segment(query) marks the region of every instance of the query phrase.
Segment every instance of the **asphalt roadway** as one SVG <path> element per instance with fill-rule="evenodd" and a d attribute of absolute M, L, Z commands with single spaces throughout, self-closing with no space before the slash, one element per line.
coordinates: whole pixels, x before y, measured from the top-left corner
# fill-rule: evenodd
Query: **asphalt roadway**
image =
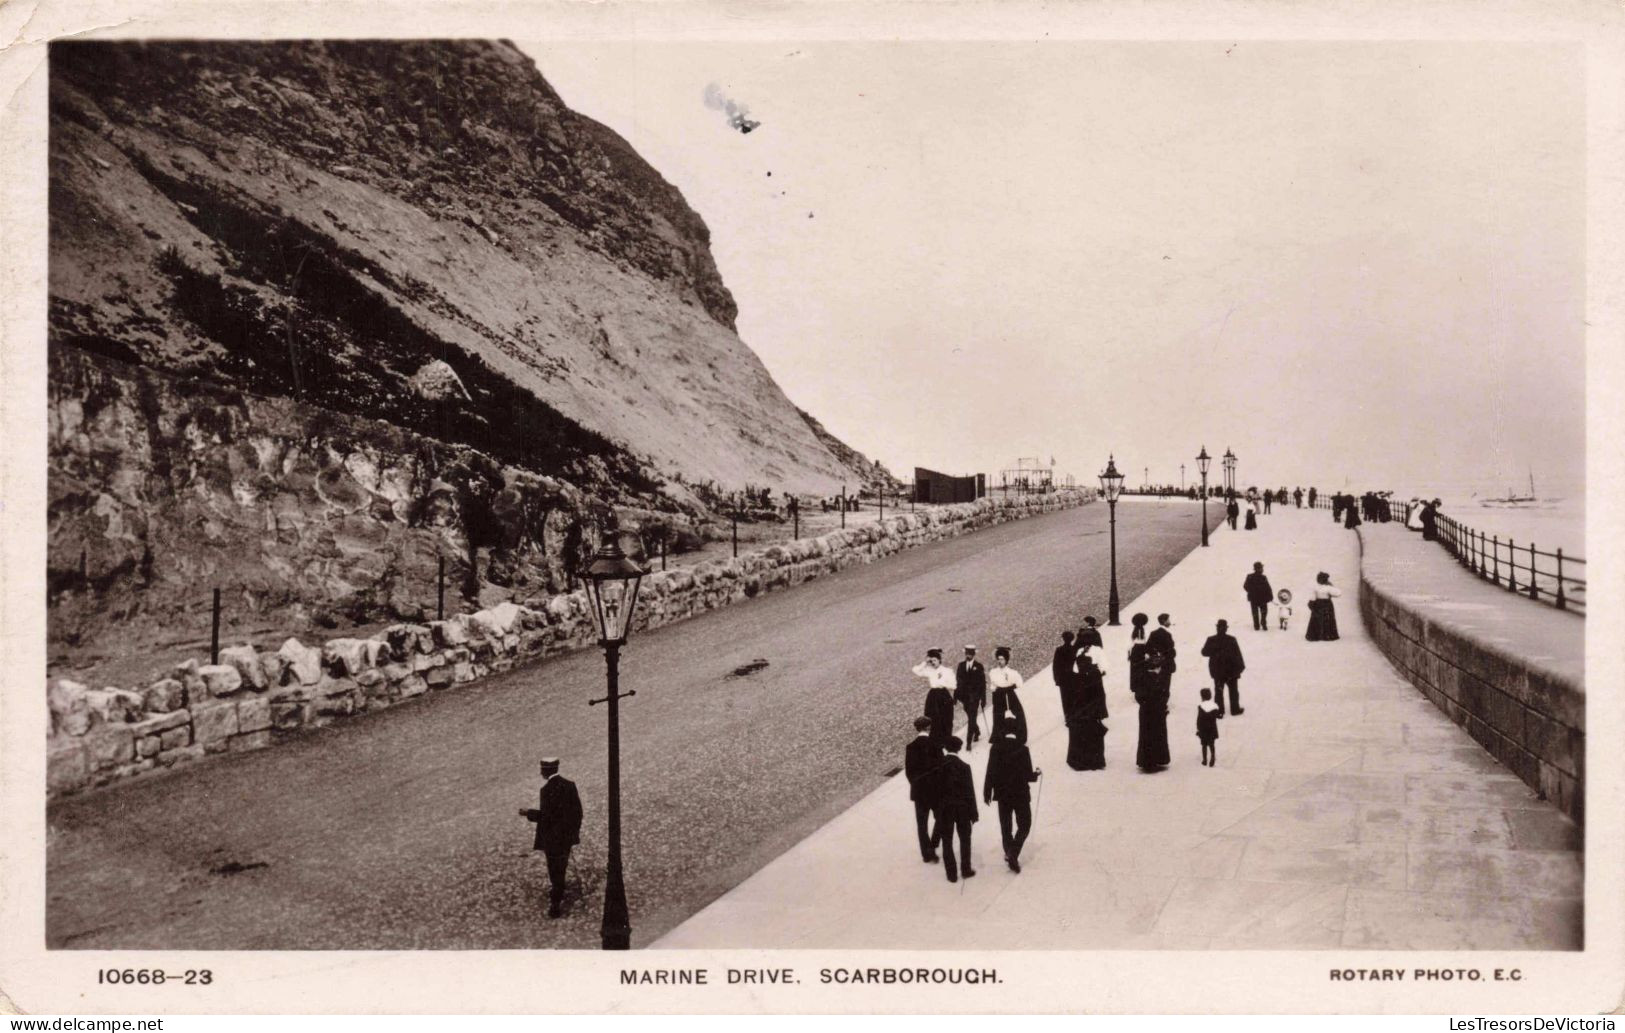
<path fill-rule="evenodd" d="M 598 943 L 605 849 L 605 707 L 586 704 L 604 690 L 603 655 L 593 648 L 558 657 L 327 727 L 301 732 L 271 749 L 219 759 L 58 802 L 48 811 L 47 942 L 52 948 L 213 949 L 594 948 Z M 875 789 L 899 765 L 926 688 L 909 670 L 930 646 L 942 646 L 951 660 L 971 641 L 989 661 L 995 644 L 1009 645 L 1024 675 L 1047 663 L 1060 632 L 1091 612 L 1105 621 L 1108 586 L 1107 505 L 1094 504 L 1012 523 L 914 550 L 635 637 L 622 653 L 622 689 L 637 692 L 622 704 L 622 778 L 625 866 L 635 947 L 651 942 Z M 564 918 L 545 918 L 547 877 L 519 808 L 535 806 L 538 755 L 557 754 L 581 791 L 587 818 L 572 864 Z M 1196 504 L 1127 499 L 1117 511 L 1120 597 L 1131 600 L 1182 558 L 1200 536 Z M 911 835 L 912 814 L 898 814 L 898 835 Z"/>

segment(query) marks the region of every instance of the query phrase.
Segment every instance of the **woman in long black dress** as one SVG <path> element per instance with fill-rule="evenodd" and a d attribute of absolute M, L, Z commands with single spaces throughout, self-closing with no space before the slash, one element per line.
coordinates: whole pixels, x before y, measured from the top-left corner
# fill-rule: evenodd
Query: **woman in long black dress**
<path fill-rule="evenodd" d="M 1167 733 L 1168 693 L 1163 684 L 1162 670 L 1167 658 L 1143 642 L 1136 642 L 1130 652 L 1130 686 L 1139 708 L 1139 737 L 1135 763 L 1144 771 L 1152 772 L 1160 770 L 1171 762 Z"/>
<path fill-rule="evenodd" d="M 1306 637 L 1307 641 L 1336 641 L 1339 637 L 1333 598 L 1341 595 L 1340 590 L 1333 586 L 1328 572 L 1319 572 L 1316 579 L 1316 586 L 1308 603 L 1309 615 Z"/>
<path fill-rule="evenodd" d="M 1076 663 L 1076 676 L 1073 682 L 1074 701 L 1067 723 L 1069 732 L 1068 765 L 1075 770 L 1098 770 L 1105 768 L 1104 741 L 1106 730 L 1104 720 L 1108 716 L 1103 681 L 1104 672 L 1096 662 L 1097 650 L 1091 644 L 1078 651 Z"/>

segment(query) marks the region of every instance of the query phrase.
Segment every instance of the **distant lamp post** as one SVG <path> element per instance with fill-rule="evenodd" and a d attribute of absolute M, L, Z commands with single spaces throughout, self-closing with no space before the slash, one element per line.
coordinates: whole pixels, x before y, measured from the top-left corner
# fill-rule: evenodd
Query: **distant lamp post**
<path fill-rule="evenodd" d="M 1206 452 L 1204 444 L 1196 459 L 1202 479 L 1201 546 L 1205 547 L 1209 546 L 1208 535 L 1208 527 L 1206 522 L 1207 502 L 1208 491 L 1207 486 L 1207 477 L 1211 461 L 1211 457 Z"/>
<path fill-rule="evenodd" d="M 1234 497 L 1236 486 L 1235 474 L 1237 458 L 1228 447 L 1222 461 L 1225 477 L 1225 482 L 1224 486 L 1227 498 Z"/>
<path fill-rule="evenodd" d="M 1098 476 L 1109 508 L 1110 518 L 1110 551 L 1111 575 L 1108 608 L 1108 626 L 1119 626 L 1119 595 L 1117 577 L 1115 545 L 1115 506 L 1120 495 L 1124 477 L 1115 467 L 1114 457 L 1109 456 L 1108 465 L 1105 471 Z"/>
<path fill-rule="evenodd" d="M 603 699 L 591 700 L 590 705 L 608 702 L 608 856 L 601 938 L 603 950 L 628 950 L 630 946 L 630 921 L 623 876 L 621 841 L 618 702 L 621 697 L 618 685 L 618 657 L 631 628 L 639 587 L 646 570 L 623 554 L 617 541 L 613 539 L 602 547 L 581 576 L 587 584 L 592 612 L 606 659 L 607 693 Z"/>

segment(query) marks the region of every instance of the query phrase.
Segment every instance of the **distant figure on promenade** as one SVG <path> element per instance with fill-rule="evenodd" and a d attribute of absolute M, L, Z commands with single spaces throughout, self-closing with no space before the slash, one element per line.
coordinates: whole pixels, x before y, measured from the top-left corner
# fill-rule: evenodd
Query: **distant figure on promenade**
<path fill-rule="evenodd" d="M 1131 641 L 1143 641 L 1146 637 L 1146 627 L 1148 623 L 1148 617 L 1143 613 L 1136 613 L 1131 620 Z"/>
<path fill-rule="evenodd" d="M 1222 717 L 1225 713 L 1224 691 L 1228 686 L 1230 697 L 1230 709 L 1236 716 L 1243 713 L 1239 700 L 1239 678 L 1245 669 L 1245 663 L 1237 640 L 1228 633 L 1228 622 L 1220 618 L 1216 623 L 1215 634 L 1207 638 L 1200 653 L 1208 659 L 1209 673 L 1213 680 L 1215 701 L 1218 713 Z"/>
<path fill-rule="evenodd" d="M 983 791 L 984 805 L 997 802 L 1004 859 L 1011 872 L 1020 873 L 1019 855 L 1032 827 L 1031 784 L 1041 778 L 1041 771 L 1034 768 L 1028 747 L 1010 730 L 992 735 Z"/>
<path fill-rule="evenodd" d="M 1252 618 L 1255 630 L 1268 631 L 1268 606 L 1273 598 L 1273 590 L 1264 572 L 1264 565 L 1260 562 L 1254 562 L 1252 571 L 1244 581 L 1243 588 L 1251 609 Z"/>
<path fill-rule="evenodd" d="M 1354 529 L 1360 526 L 1362 521 L 1356 508 L 1354 496 L 1346 496 L 1344 511 L 1344 521 L 1343 526 L 1347 529 Z"/>
<path fill-rule="evenodd" d="M 1332 599 L 1341 595 L 1340 591 L 1331 584 L 1330 574 L 1321 571 L 1316 578 L 1317 584 L 1312 594 L 1309 604 L 1309 617 L 1306 637 L 1307 641 L 1336 641 L 1339 637 L 1334 606 Z"/>
<path fill-rule="evenodd" d="M 1280 630 L 1288 630 L 1293 611 L 1291 603 L 1293 597 L 1291 591 L 1287 589 L 1280 589 L 1276 596 L 1276 615 L 1278 619 Z"/>
<path fill-rule="evenodd" d="M 1009 665 L 1010 649 L 1002 646 L 995 649 L 995 664 L 988 674 L 988 679 L 992 687 L 992 725 L 989 733 L 990 742 L 1004 732 L 1014 732 L 1022 744 L 1026 743 L 1028 736 L 1028 727 L 1023 705 L 1016 691 L 1023 685 L 1023 680 L 1017 671 Z"/>
<path fill-rule="evenodd" d="M 1409 500 L 1406 513 L 1405 526 L 1409 531 L 1423 531 L 1423 525 L 1421 519 L 1423 508 L 1423 502 L 1419 499 L 1414 497 Z"/>
<path fill-rule="evenodd" d="M 1103 642 L 1096 618 L 1091 615 L 1084 618 L 1083 626 L 1079 631 L 1075 646 L 1080 649 L 1087 645 L 1092 645 L 1098 648 L 1103 648 Z"/>
<path fill-rule="evenodd" d="M 1294 489 L 1293 495 L 1295 506 L 1295 508 L 1302 508 L 1304 497 L 1304 493 L 1300 486 Z"/>
<path fill-rule="evenodd" d="M 1062 632 L 1062 644 L 1055 649 L 1052 659 L 1052 677 L 1058 691 L 1062 708 L 1063 720 L 1070 718 L 1070 710 L 1073 694 L 1071 690 L 1076 677 L 1074 667 L 1077 650 L 1074 633 L 1070 630 Z"/>
<path fill-rule="evenodd" d="M 914 674 L 927 680 L 929 688 L 922 712 L 932 723 L 932 737 L 943 743 L 952 734 L 954 711 L 953 693 L 955 682 L 953 673 L 944 667 L 941 661 L 942 651 L 939 647 L 928 650 L 926 660 L 912 669 Z"/>
<path fill-rule="evenodd" d="M 910 799 L 914 807 L 919 848 L 924 863 L 936 863 L 939 859 L 934 846 L 934 839 L 929 827 L 931 817 L 937 805 L 939 770 L 943 754 L 942 743 L 931 735 L 932 723 L 930 718 L 922 716 L 915 719 L 916 736 L 905 749 L 905 774 L 910 786 Z"/>
<path fill-rule="evenodd" d="M 1331 502 L 1332 518 L 1335 523 L 1341 523 L 1345 496 L 1341 493 L 1334 493 L 1331 497 Z"/>
<path fill-rule="evenodd" d="M 543 779 L 537 809 L 520 809 L 519 814 L 536 824 L 533 849 L 543 852 L 550 881 L 549 919 L 561 916 L 570 852 L 578 844 L 583 812 L 579 794 L 574 783 L 558 774 L 560 763 L 559 758 L 547 757 L 540 760 L 540 773 Z"/>
<path fill-rule="evenodd" d="M 1244 530 L 1257 530 L 1257 505 L 1254 501 L 1249 500 L 1246 510 Z"/>
<path fill-rule="evenodd" d="M 1434 499 L 1423 504 L 1419 519 L 1423 535 L 1423 541 L 1437 541 L 1437 518 L 1440 505 L 1439 499 Z"/>
<path fill-rule="evenodd" d="M 1232 496 L 1227 503 L 1225 511 L 1227 520 L 1229 527 L 1233 530 L 1237 529 L 1238 520 L 1240 513 L 1240 507 L 1235 497 Z"/>
<path fill-rule="evenodd" d="M 1105 767 L 1104 744 L 1106 729 L 1104 721 L 1108 716 L 1103 678 L 1105 672 L 1098 664 L 1099 649 L 1091 645 L 1079 650 L 1076 655 L 1075 667 L 1077 672 L 1070 715 L 1067 722 L 1069 734 L 1067 764 L 1075 770 L 1098 770 Z"/>
<path fill-rule="evenodd" d="M 1218 719 L 1224 715 L 1212 701 L 1213 690 L 1202 688 L 1200 694 L 1196 725 L 1196 733 L 1201 743 L 1203 766 L 1213 766 L 1216 762 L 1216 741 L 1218 737 Z"/>
<path fill-rule="evenodd" d="M 1272 490 L 1266 489 L 1263 495 L 1263 512 L 1268 515 L 1271 511 L 1274 494 Z"/>
<path fill-rule="evenodd" d="M 965 659 L 956 666 L 954 699 L 962 706 L 967 717 L 965 747 L 967 751 L 972 750 L 976 741 L 982 736 L 977 717 L 979 710 L 985 708 L 987 700 L 987 678 L 985 666 L 977 659 L 975 645 L 965 645 Z"/>
<path fill-rule="evenodd" d="M 950 736 L 943 743 L 945 752 L 938 769 L 938 793 L 934 836 L 941 853 L 948 882 L 958 882 L 960 875 L 960 864 L 962 860 L 964 878 L 975 876 L 971 852 L 972 826 L 979 818 L 973 775 L 969 766 L 957 755 L 962 745 L 958 737 Z M 960 848 L 960 856 L 956 857 L 954 846 L 956 837 Z"/>
<path fill-rule="evenodd" d="M 1130 652 L 1130 686 L 1138 707 L 1139 721 L 1136 764 L 1143 772 L 1159 771 L 1170 763 L 1166 723 L 1168 711 L 1167 668 L 1172 662 L 1167 653 L 1158 648 L 1158 636 L 1166 630 L 1159 627 L 1146 642 L 1135 643 Z"/>
<path fill-rule="evenodd" d="M 1317 497 L 1317 489 L 1313 486 L 1311 486 L 1307 493 L 1307 499 L 1309 507 L 1313 508 L 1315 505 Z"/>

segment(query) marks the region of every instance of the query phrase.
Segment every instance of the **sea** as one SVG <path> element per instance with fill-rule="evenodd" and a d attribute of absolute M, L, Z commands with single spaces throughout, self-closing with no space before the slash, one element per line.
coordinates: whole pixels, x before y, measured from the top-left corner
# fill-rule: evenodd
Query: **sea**
<path fill-rule="evenodd" d="M 1552 552 L 1561 547 L 1566 557 L 1584 558 L 1586 551 L 1586 525 L 1585 494 L 1583 486 L 1570 485 L 1545 487 L 1537 482 L 1534 502 L 1496 505 L 1492 500 L 1514 493 L 1521 495 L 1530 493 L 1527 479 L 1522 485 L 1504 484 L 1468 483 L 1408 486 L 1394 489 L 1394 500 L 1407 501 L 1412 497 L 1441 498 L 1441 512 L 1459 523 L 1489 536 L 1498 536 L 1502 541 L 1511 540 L 1523 548 L 1532 542 L 1541 552 Z"/>

